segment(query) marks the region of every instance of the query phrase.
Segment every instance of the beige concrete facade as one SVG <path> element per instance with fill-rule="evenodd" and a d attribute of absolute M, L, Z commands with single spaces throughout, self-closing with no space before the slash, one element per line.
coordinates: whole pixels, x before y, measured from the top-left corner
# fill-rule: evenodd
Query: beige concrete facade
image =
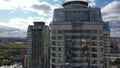
<path fill-rule="evenodd" d="M 95 68 L 103 68 L 103 66 L 104 62 L 103 64 L 104 58 L 103 54 L 104 50 L 103 52 L 104 46 L 104 39 L 100 39 L 100 37 L 104 37 L 102 36 L 105 34 L 100 32 L 104 30 L 103 27 L 103 23 L 97 23 L 97 24 L 93 22 L 94 23 L 87 22 L 89 23 L 86 23 L 82 22 L 85 24 L 81 25 L 77 25 L 79 24 L 79 22 L 73 24 L 78 24 L 75 26 L 73 27 L 71 23 L 67 24 L 66 22 L 67 25 L 63 25 L 65 24 L 65 21 L 62 25 L 62 21 L 60 25 L 55 25 L 51 26 L 51 30 L 53 30 L 57 32 L 59 30 L 65 31 L 66 30 L 77 30 L 90 31 L 89 33 L 88 31 L 89 37 L 90 38 L 85 39 L 85 36 L 84 36 L 81 38 L 76 39 L 72 39 L 72 41 L 76 41 L 78 42 L 83 39 L 84 40 L 86 40 L 81 43 L 83 43 L 82 46 L 87 46 L 85 45 L 89 46 L 89 51 L 88 49 L 89 55 L 85 57 L 89 58 L 89 66 L 90 64 L 93 68 L 97 67 Z M 57 65 L 55 64 L 60 65 L 63 65 L 63 67 L 66 62 L 63 60 L 67 59 L 65 57 L 65 42 L 66 44 L 64 37 L 65 39 L 65 32 L 61 34 L 57 33 L 55 34 L 52 34 L 52 36 L 57 36 L 55 37 L 62 36 L 62 39 L 60 40 L 59 41 L 57 37 L 56 40 L 51 40 L 57 43 L 56 44 L 55 46 L 51 45 L 53 46 L 51 47 L 55 47 L 56 51 L 52 51 L 51 49 L 51 53 L 52 55 L 52 53 L 56 53 L 56 57 L 54 57 L 51 55 L 51 58 L 52 59 L 55 59 L 56 61 L 55 63 L 51 61 L 51 68 L 53 68 L 52 65 Z M 86 66 L 87 68 L 88 64 L 88 61 L 86 62 L 76 63 L 72 62 L 71 65 L 74 66 L 79 66 L 77 67 Z M 59 57 L 58 56 L 59 53 L 58 48 L 62 48 L 62 60 L 61 58 L 62 62 L 60 64 L 58 61 Z M 77 60 L 81 60 L 81 58 L 83 61 L 87 61 L 86 60 L 83 56 L 82 59 L 80 56 L 76 57 L 74 57 L 71 59 Z M 79 54 L 82 52 L 78 50 L 79 51 L 71 51 L 75 54 Z M 75 36 L 79 36 L 83 33 L 72 33 L 70 34 L 75 34 Z M 93 31 L 97 31 L 97 33 L 95 34 L 90 33 Z M 77 45 L 75 46 L 74 44 L 74 47 L 79 48 L 80 48 L 82 47 Z M 110 32 L 104 31 L 108 33 L 108 39 L 107 39 L 109 42 L 109 33 Z M 93 35 L 94 36 L 97 38 L 94 40 L 92 40 Z M 96 57 L 92 56 L 92 54 L 94 54 L 98 56 Z M 96 45 L 91 44 L 94 42 Z M 58 41 L 59 43 L 62 45 L 58 45 Z M 92 49 L 92 48 L 96 48 L 95 49 L 95 50 L 93 49 L 93 52 Z M 86 43 L 88 42 L 89 44 Z"/>
<path fill-rule="evenodd" d="M 102 21 L 100 9 L 98 8 L 88 8 L 86 2 L 70 1 L 72 2 L 70 2 L 63 4 L 63 7 L 65 8 L 59 8 L 54 11 L 58 13 L 56 13 L 53 18 L 55 18 L 51 24 L 51 53 L 50 64 L 50 68 L 109 68 L 109 57 L 104 54 L 109 54 L 109 45 L 110 30 L 106 27 L 105 29 L 105 22 Z M 98 13 L 98 18 L 97 16 L 95 17 L 94 15 L 97 15 Z M 94 12 L 95 10 L 96 14 L 92 12 Z M 103 65 L 107 63 L 107 67 L 106 65 Z M 88 14 L 88 18 L 87 16 L 86 14 Z M 61 13 L 60 14 L 60 15 L 57 14 Z M 108 36 L 107 37 L 107 38 L 104 37 Z M 62 15 L 63 13 L 63 17 Z M 108 62 L 106 62 L 107 60 Z M 87 13 L 84 13 L 85 12 Z"/>

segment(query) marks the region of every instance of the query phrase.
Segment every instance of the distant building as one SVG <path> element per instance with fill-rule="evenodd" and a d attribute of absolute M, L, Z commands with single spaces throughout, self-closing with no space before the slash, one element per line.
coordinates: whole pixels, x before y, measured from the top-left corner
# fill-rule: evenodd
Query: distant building
<path fill-rule="evenodd" d="M 88 3 L 84 1 L 75 0 L 71 0 L 69 1 L 65 1 L 67 2 L 63 3 L 63 8 L 58 8 L 54 10 L 53 20 L 51 24 L 51 49 L 50 64 L 50 68 L 109 68 L 110 65 L 109 64 L 110 38 L 110 33 L 109 24 L 102 21 L 102 18 L 101 13 L 99 8 L 92 8 L 88 7 Z"/>
<path fill-rule="evenodd" d="M 111 46 L 110 51 L 112 54 L 120 54 L 120 37 L 111 37 L 110 40 L 110 48 Z"/>
<path fill-rule="evenodd" d="M 26 62 L 27 64 L 26 60 L 27 62 L 27 58 L 26 49 L 21 49 L 21 53 L 22 57 L 21 55 L 22 59 L 22 63 L 21 61 L 22 65 L 22 68 L 27 68 Z"/>
<path fill-rule="evenodd" d="M 26 38 L 25 37 L 21 38 L 23 37 L 0 37 L 0 44 L 4 44 L 13 43 L 22 43 L 26 44 Z"/>
<path fill-rule="evenodd" d="M 48 54 L 49 40 L 49 34 L 50 36 L 49 31 L 49 27 L 45 25 L 45 22 L 34 22 L 34 25 L 30 25 L 28 28 L 27 37 L 28 44 L 27 53 L 27 68 L 47 68 L 48 65 L 47 65 L 49 61 L 48 62 L 49 58 L 48 60 L 49 57 Z"/>

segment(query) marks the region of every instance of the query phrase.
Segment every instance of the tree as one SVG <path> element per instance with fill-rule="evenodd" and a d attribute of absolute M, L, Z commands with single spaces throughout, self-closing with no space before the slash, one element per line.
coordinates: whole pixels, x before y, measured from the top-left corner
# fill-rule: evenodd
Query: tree
<path fill-rule="evenodd" d="M 13 57 L 17 55 L 21 56 L 21 53 L 23 49 L 26 49 L 26 45 L 21 43 L 7 43 L 9 44 L 0 45 L 0 66 L 5 65 L 10 65 L 16 62 L 14 59 L 15 58 L 17 57 Z"/>
<path fill-rule="evenodd" d="M 2 60 L 1 61 L 1 65 L 9 65 L 14 64 L 14 61 L 12 60 L 4 59 Z"/>
<path fill-rule="evenodd" d="M 118 68 L 120 68 L 120 58 L 116 58 L 118 59 L 115 59 L 114 64 L 118 66 Z"/>

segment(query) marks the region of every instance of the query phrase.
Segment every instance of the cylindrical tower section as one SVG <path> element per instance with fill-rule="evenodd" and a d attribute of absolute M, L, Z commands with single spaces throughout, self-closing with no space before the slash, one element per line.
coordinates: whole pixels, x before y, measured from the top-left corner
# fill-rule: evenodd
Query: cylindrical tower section
<path fill-rule="evenodd" d="M 39 23 L 39 21 L 35 21 L 34 24 L 34 26 L 45 25 L 45 22 L 40 21 Z"/>
<path fill-rule="evenodd" d="M 74 0 L 68 0 L 70 1 L 66 0 L 63 4 L 63 7 L 66 8 L 87 8 L 88 6 L 88 2 L 86 1 Z"/>

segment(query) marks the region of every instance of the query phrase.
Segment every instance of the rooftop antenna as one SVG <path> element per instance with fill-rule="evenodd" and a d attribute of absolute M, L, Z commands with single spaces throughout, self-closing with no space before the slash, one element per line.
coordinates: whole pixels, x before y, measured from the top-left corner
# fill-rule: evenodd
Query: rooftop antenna
<path fill-rule="evenodd" d="M 91 6 L 89 4 L 93 2 L 89 0 L 87 0 L 88 5 L 90 9 Z"/>

